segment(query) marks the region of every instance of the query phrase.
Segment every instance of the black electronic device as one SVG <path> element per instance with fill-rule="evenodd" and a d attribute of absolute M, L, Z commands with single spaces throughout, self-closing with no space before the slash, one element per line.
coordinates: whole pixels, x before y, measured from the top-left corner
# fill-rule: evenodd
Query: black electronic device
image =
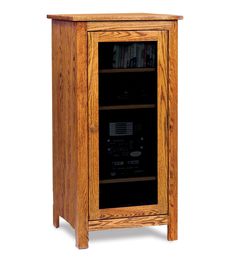
<path fill-rule="evenodd" d="M 129 112 L 125 111 L 112 111 L 108 113 L 106 112 L 100 111 L 101 122 L 100 133 L 100 175 L 101 179 L 147 176 L 156 175 L 156 155 L 155 157 L 156 144 L 154 131 L 149 133 L 147 130 L 149 123 L 152 123 L 153 113 L 148 110 L 143 111 L 135 110 L 137 111 L 130 110 Z"/>

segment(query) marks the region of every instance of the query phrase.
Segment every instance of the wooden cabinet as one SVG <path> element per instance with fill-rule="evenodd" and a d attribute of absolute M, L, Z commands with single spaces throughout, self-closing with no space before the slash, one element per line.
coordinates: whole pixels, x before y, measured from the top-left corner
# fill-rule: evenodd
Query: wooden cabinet
<path fill-rule="evenodd" d="M 55 227 L 59 227 L 59 217 L 63 217 L 76 231 L 76 245 L 80 248 L 88 248 L 88 231 L 118 228 L 160 225 L 168 225 L 168 240 L 177 240 L 177 28 L 177 23 L 181 16 L 149 14 L 107 14 L 87 15 L 48 15 L 52 20 L 52 65 L 53 99 L 53 222 Z"/>

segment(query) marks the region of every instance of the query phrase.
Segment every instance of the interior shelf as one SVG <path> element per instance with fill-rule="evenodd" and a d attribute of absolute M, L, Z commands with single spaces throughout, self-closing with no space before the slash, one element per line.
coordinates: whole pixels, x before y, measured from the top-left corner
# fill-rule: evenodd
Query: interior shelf
<path fill-rule="evenodd" d="M 110 69 L 101 69 L 100 68 L 99 73 L 126 73 L 135 72 L 133 73 L 142 72 L 152 72 L 156 71 L 156 68 L 112 68 Z"/>
<path fill-rule="evenodd" d="M 149 181 L 156 180 L 156 177 L 154 176 L 150 176 L 146 177 L 138 177 L 122 178 L 116 178 L 112 179 L 100 180 L 100 184 L 104 184 L 121 183 L 132 182 Z"/>
<path fill-rule="evenodd" d="M 156 106 L 156 104 L 133 104 L 129 105 L 117 105 L 105 106 L 101 106 L 100 105 L 99 110 L 118 110 L 135 109 L 144 109 L 155 108 Z"/>

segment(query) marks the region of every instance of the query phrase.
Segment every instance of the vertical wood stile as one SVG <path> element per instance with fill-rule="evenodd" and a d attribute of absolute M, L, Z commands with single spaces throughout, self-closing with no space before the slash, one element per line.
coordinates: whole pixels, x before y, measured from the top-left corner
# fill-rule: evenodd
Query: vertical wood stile
<path fill-rule="evenodd" d="M 167 88 L 168 90 L 167 83 L 168 74 L 167 71 L 167 31 L 160 31 L 158 41 L 158 63 L 157 67 L 158 89 L 157 87 L 158 93 L 158 98 L 157 111 L 158 115 L 157 122 L 158 127 L 157 156 L 158 176 L 157 174 L 158 180 L 158 203 L 161 207 L 161 213 L 167 213 L 167 190 L 168 168 L 168 139 L 167 116 L 168 107 Z"/>
<path fill-rule="evenodd" d="M 88 91 L 87 90 L 87 36 L 86 23 L 82 22 L 75 23 L 76 31 L 76 89 L 77 111 L 77 152 L 78 155 L 77 160 L 77 174 L 76 178 L 77 182 L 76 188 L 76 219 L 75 223 L 76 239 L 76 245 L 80 248 L 88 248 L 88 132 L 87 95 Z"/>
<path fill-rule="evenodd" d="M 169 212 L 168 235 L 168 240 L 177 240 L 178 236 L 177 231 L 178 216 L 177 218 L 178 204 L 178 188 L 177 184 L 178 180 L 178 162 L 177 158 L 178 154 L 178 129 L 177 125 L 178 121 L 178 95 L 177 90 L 178 82 L 177 77 L 178 73 L 177 66 L 178 55 L 177 57 L 178 49 L 177 50 L 178 43 L 178 37 L 177 33 L 178 29 L 178 21 L 173 22 L 173 28 L 169 32 L 169 188 L 168 192 L 169 200 Z"/>
<path fill-rule="evenodd" d="M 97 33 L 88 33 L 88 79 L 88 94 L 89 130 L 89 219 L 91 220 L 95 219 L 98 215 L 99 205 L 99 158 L 99 130 L 98 97 L 98 50 Z"/>

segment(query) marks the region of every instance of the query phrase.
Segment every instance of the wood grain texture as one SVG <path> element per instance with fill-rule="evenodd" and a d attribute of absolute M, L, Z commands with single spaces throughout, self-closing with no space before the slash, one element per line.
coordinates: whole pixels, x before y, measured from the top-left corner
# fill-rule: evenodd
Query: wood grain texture
<path fill-rule="evenodd" d="M 53 139 L 53 224 L 56 228 L 59 227 L 59 215 L 62 215 L 62 209 L 63 205 L 62 203 L 63 201 L 62 196 L 60 193 L 62 185 L 61 184 L 62 176 L 61 167 L 59 163 L 59 157 L 60 143 L 59 139 L 60 135 L 59 129 L 60 125 L 60 113 L 56 112 L 60 108 L 60 104 L 58 92 L 57 92 L 60 85 L 60 81 L 58 77 L 58 72 L 60 72 L 59 66 L 60 58 L 58 55 L 60 50 L 58 43 L 60 39 L 60 26 L 56 23 L 52 23 L 52 112 L 53 116 L 52 119 L 53 125 L 52 129 Z"/>
<path fill-rule="evenodd" d="M 178 162 L 177 158 L 178 152 L 178 101 L 177 84 L 178 22 L 179 16 L 167 17 L 158 15 L 154 18 L 149 14 L 122 14 L 121 18 L 119 14 L 99 14 L 98 16 L 92 15 L 65 15 L 47 16 L 53 18 L 52 27 L 52 81 L 53 117 L 53 225 L 58 228 L 60 215 L 75 228 L 76 238 L 76 246 L 83 248 L 88 248 L 88 231 L 118 228 L 168 224 L 168 240 L 176 240 L 178 236 L 177 232 L 178 218 Z M 127 41 L 158 41 L 158 47 L 158 143 L 158 204 L 132 207 L 99 209 L 98 197 L 99 193 L 99 143 L 98 66 L 98 41 L 106 42 Z M 138 21 L 133 21 L 136 15 Z"/>
<path fill-rule="evenodd" d="M 88 246 L 88 156 L 87 133 L 87 34 L 86 29 L 81 24 L 61 21 L 53 21 L 52 27 L 53 81 L 53 197 L 54 201 L 53 210 L 53 222 L 55 227 L 59 226 L 59 215 L 69 222 L 75 228 L 76 234 L 77 244 L 80 248 L 84 248 Z"/>
<path fill-rule="evenodd" d="M 169 20 L 178 20 L 184 18 L 181 16 L 176 15 L 160 14 L 140 13 L 108 13 L 106 14 L 63 14 L 47 15 L 47 19 L 48 18 L 56 20 L 73 21 L 143 21 L 152 20 L 156 21 Z"/>
<path fill-rule="evenodd" d="M 178 98 L 178 94 L 177 90 L 178 82 L 177 78 L 178 72 L 177 65 L 178 55 L 178 32 L 178 26 L 177 22 L 173 22 L 173 28 L 169 32 L 169 190 L 168 188 L 169 204 L 168 208 L 169 210 L 168 239 L 169 240 L 177 240 L 178 236 L 177 230 L 178 220 L 178 158 Z"/>
<path fill-rule="evenodd" d="M 77 127 L 77 169 L 76 176 L 77 180 L 76 185 L 76 218 L 75 222 L 76 224 L 75 228 L 76 232 L 76 245 L 80 248 L 88 248 L 88 124 L 87 105 L 88 101 L 87 72 L 87 34 L 86 23 L 80 22 L 82 23 L 76 23 L 76 63 L 77 63 L 75 71 L 76 71 L 76 95 L 77 119 L 76 123 Z"/>
<path fill-rule="evenodd" d="M 97 35 L 92 33 L 88 33 L 88 106 L 89 140 L 89 220 L 95 220 L 99 215 L 99 203 L 98 199 L 99 191 L 99 182 L 98 178 L 99 168 L 99 139 L 98 135 L 99 131 L 99 115 L 98 92 L 98 46 Z"/>
<path fill-rule="evenodd" d="M 160 31 L 109 31 L 111 32 L 105 31 L 101 31 L 103 32 L 93 32 L 94 35 L 97 34 L 98 41 L 101 42 L 120 42 L 139 41 L 160 41 L 161 36 L 160 35 Z"/>
<path fill-rule="evenodd" d="M 155 204 L 151 205 L 146 205 L 138 206 L 124 207 L 112 208 L 100 209 L 98 213 L 97 219 L 101 219 L 118 218 L 126 217 L 145 216 L 156 215 L 165 214 L 162 209 Z"/>
<path fill-rule="evenodd" d="M 74 227 L 75 213 L 75 203 L 74 199 L 75 193 L 75 182 L 77 167 L 75 158 L 77 158 L 76 148 L 77 144 L 76 127 L 76 102 L 75 84 L 76 74 L 74 70 L 76 63 L 74 59 L 75 43 L 75 35 L 74 24 L 67 22 L 59 22 L 53 21 L 52 26 L 52 76 L 53 84 L 53 177 L 54 225 L 58 225 L 58 217 L 59 215 L 68 221 Z"/>
<path fill-rule="evenodd" d="M 53 193 L 54 197 L 54 201 L 55 203 L 53 203 L 53 224 L 55 228 L 58 228 L 59 226 L 59 213 L 57 205 L 55 204 L 56 202 L 57 201 L 56 198 L 56 189 L 54 187 L 54 190 L 55 192 Z"/>
<path fill-rule="evenodd" d="M 158 106 L 157 111 L 158 136 L 157 147 L 157 156 L 158 188 L 158 207 L 161 213 L 167 213 L 168 209 L 168 202 L 167 195 L 168 187 L 167 189 L 168 177 L 168 115 L 168 70 L 168 64 L 167 60 L 168 56 L 167 45 L 167 31 L 160 31 L 158 41 L 158 59 L 157 76 L 158 80 L 157 97 Z"/>
<path fill-rule="evenodd" d="M 167 111 L 168 107 L 167 98 L 167 31 L 118 31 L 116 32 L 89 32 L 88 35 L 89 58 L 88 63 L 88 88 L 89 94 L 88 101 L 89 111 L 88 115 L 89 119 L 89 220 L 92 220 L 108 218 L 127 217 L 146 215 L 166 214 L 168 209 L 167 198 L 168 159 L 168 148 L 167 144 L 168 140 L 167 121 Z M 99 209 L 99 141 L 98 90 L 98 42 L 135 41 L 145 41 L 150 40 L 158 42 L 158 74 L 158 114 L 158 188 L 158 198 L 157 200 L 158 204 L 153 205 L 115 208 Z"/>
<path fill-rule="evenodd" d="M 90 31 L 119 31 L 123 30 L 125 31 L 136 30 L 140 31 L 145 30 L 169 30 L 172 26 L 172 21 L 118 21 L 120 22 L 114 21 L 105 21 L 100 22 L 95 21 L 91 22 L 87 22 L 87 30 Z"/>
<path fill-rule="evenodd" d="M 140 227 L 149 226 L 162 225 L 166 225 L 168 222 L 168 216 L 166 215 L 161 215 L 157 216 L 153 216 L 133 217 L 114 219 L 107 219 L 103 220 L 89 221 L 89 231 L 105 230 L 109 229 L 124 228 Z"/>

